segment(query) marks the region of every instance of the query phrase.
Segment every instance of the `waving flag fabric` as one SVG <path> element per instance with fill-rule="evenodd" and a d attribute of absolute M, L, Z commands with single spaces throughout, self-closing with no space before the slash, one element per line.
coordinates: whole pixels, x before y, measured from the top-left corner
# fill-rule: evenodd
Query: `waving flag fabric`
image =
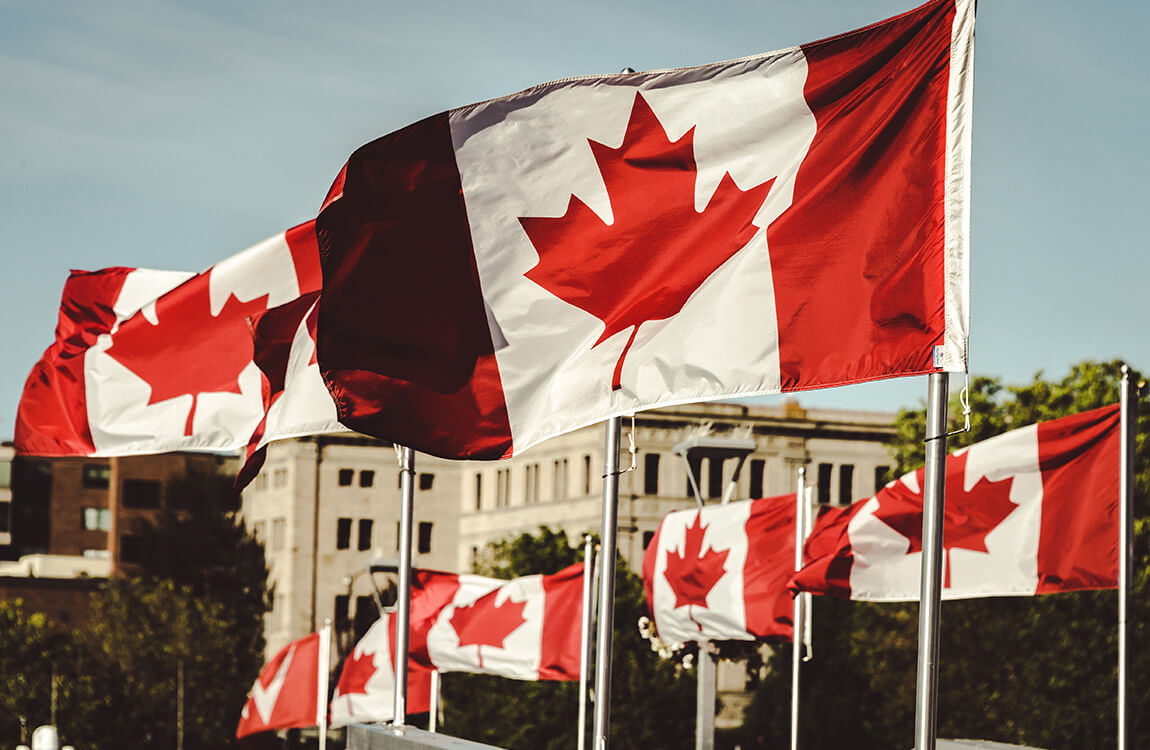
<path fill-rule="evenodd" d="M 221 262 L 199 274 L 126 268 L 73 272 L 65 286 L 55 343 L 47 350 L 27 380 L 16 418 L 15 445 L 19 453 L 52 456 L 106 456 L 191 450 L 230 451 L 246 446 L 265 413 L 260 372 L 253 362 L 253 345 L 247 318 L 321 288 L 321 277 L 312 221 L 271 238 Z"/>
<path fill-rule="evenodd" d="M 795 494 L 709 506 L 697 510 L 673 511 L 663 519 L 644 556 L 643 577 L 648 603 L 660 639 L 669 643 L 715 640 L 751 640 L 761 637 L 792 639 L 793 598 L 786 586 L 795 569 Z"/>
<path fill-rule="evenodd" d="M 326 676 L 320 674 L 321 669 L 326 669 L 326 660 L 321 658 L 322 639 L 320 633 L 313 633 L 287 645 L 270 661 L 264 666 L 253 686 L 243 707 L 236 733 L 237 738 L 263 731 L 321 725 L 320 707 L 324 704 L 318 700 L 320 685 L 326 685 Z"/>
<path fill-rule="evenodd" d="M 253 360 L 262 374 L 262 392 L 264 415 L 249 439 L 243 464 L 237 476 L 236 486 L 241 489 L 252 480 L 263 465 L 267 444 L 273 440 L 309 435 L 344 432 L 348 429 L 338 422 L 334 404 L 321 378 L 315 356 L 315 331 L 319 291 L 304 294 L 292 301 L 251 317 L 251 324 L 254 342 Z"/>
<path fill-rule="evenodd" d="M 395 632 L 394 613 L 374 623 L 355 646 L 344 662 L 332 701 L 330 711 L 332 727 L 340 727 L 350 723 L 386 722 L 393 720 L 395 679 L 394 665 Z M 409 659 L 406 705 L 408 715 L 430 711 L 431 670 Z"/>
<path fill-rule="evenodd" d="M 618 414 L 670 404 L 814 388 L 909 374 L 965 370 L 968 314 L 968 216 L 973 0 L 933 0 L 916 10 L 861 30 L 783 51 L 693 68 L 567 79 L 436 115 L 360 147 L 339 174 L 316 221 L 325 278 L 317 332 L 319 363 L 345 425 L 443 457 L 500 459 L 551 437 Z"/>
<path fill-rule="evenodd" d="M 1017 429 L 952 453 L 947 462 L 943 543 L 943 599 L 1041 594 L 1116 587 L 1118 574 L 1119 472 L 1119 407 L 1112 406 Z M 804 552 L 807 563 L 791 584 L 798 590 L 873 601 L 917 601 L 920 591 L 923 470 L 919 469 L 891 483 L 873 497 L 824 515 L 816 522 Z"/>
<path fill-rule="evenodd" d="M 494 674 L 521 680 L 575 680 L 579 678 L 583 563 L 578 563 L 554 574 L 525 576 L 510 581 L 466 574 L 461 575 L 429 571 L 416 571 L 412 588 L 410 652 L 413 660 L 444 672 L 457 671 Z"/>

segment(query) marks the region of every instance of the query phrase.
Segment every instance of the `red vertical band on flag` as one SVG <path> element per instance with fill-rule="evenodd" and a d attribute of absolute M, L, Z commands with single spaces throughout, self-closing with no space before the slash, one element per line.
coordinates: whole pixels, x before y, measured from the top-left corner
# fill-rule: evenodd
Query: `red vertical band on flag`
<path fill-rule="evenodd" d="M 795 574 L 788 585 L 796 591 L 808 591 L 819 594 L 847 598 L 851 597 L 850 575 L 853 562 L 853 553 L 848 531 L 849 523 L 866 502 L 860 501 L 845 507 L 835 507 L 821 506 L 804 548 L 804 568 Z"/>
<path fill-rule="evenodd" d="M 93 272 L 72 271 L 64 287 L 54 343 L 48 348 L 27 379 L 16 417 L 14 442 L 17 453 L 48 456 L 71 455 L 91 455 L 95 450 L 88 421 L 84 374 L 84 355 L 100 335 L 111 332 L 117 318 L 113 308 L 127 277 L 134 269 L 115 267 Z"/>
<path fill-rule="evenodd" d="M 1119 518 L 1120 406 L 1114 405 L 1038 425 L 1039 462 L 1042 473 L 1044 499 L 1038 553 L 1039 594 L 1073 590 L 1114 588 L 1118 579 L 1119 549 Z"/>
<path fill-rule="evenodd" d="M 320 367 L 344 424 L 363 433 L 387 436 L 426 453 L 455 458 L 500 458 L 512 452 L 510 426 L 476 266 L 447 115 L 442 113 L 358 148 L 344 168 L 341 183 L 316 220 L 324 283 L 317 345 Z"/>
<path fill-rule="evenodd" d="M 834 385 L 822 372 L 842 383 L 932 370 L 932 346 L 944 343 L 944 206 L 939 197 L 945 194 L 947 96 L 953 1 L 941 0 L 886 22 L 802 47 L 809 68 L 804 94 L 817 122 L 817 132 L 796 177 L 793 206 L 769 227 L 768 236 L 777 307 L 782 390 L 792 390 L 813 382 Z M 922 342 L 908 348 L 908 338 Z"/>
<path fill-rule="evenodd" d="M 540 654 L 539 680 L 574 680 L 580 677 L 580 653 L 583 612 L 582 592 L 583 586 L 584 563 L 577 563 L 554 574 L 543 576 L 544 606 Z"/>
<path fill-rule="evenodd" d="M 794 547 L 795 494 L 778 497 L 755 500 L 745 526 L 748 543 L 747 554 L 743 572 L 743 596 L 747 631 L 761 637 L 776 637 L 788 639 L 792 638 L 793 598 L 786 590 L 786 584 L 793 573 Z"/>
<path fill-rule="evenodd" d="M 319 255 L 315 232 L 315 220 L 309 221 L 286 230 L 285 239 L 291 253 L 299 285 L 299 293 L 303 294 L 320 290 L 322 285 L 322 274 L 319 261 Z"/>

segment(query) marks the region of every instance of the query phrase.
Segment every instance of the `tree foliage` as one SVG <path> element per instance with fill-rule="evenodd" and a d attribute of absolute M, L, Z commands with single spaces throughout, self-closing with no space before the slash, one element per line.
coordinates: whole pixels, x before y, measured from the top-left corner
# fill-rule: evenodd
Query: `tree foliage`
<path fill-rule="evenodd" d="M 637 621 L 647 611 L 641 578 L 630 571 L 621 559 L 617 563 L 612 664 L 610 731 L 612 748 L 658 748 L 693 747 L 695 675 L 659 658 L 637 632 Z M 492 676 L 454 673 L 443 676 L 445 733 L 513 749 L 572 748 L 576 743 L 578 708 L 578 682 L 521 682 Z M 582 559 L 582 549 L 572 548 L 565 533 L 543 528 L 535 535 L 525 534 L 490 545 L 473 567 L 476 573 L 502 578 L 541 573 L 553 573 Z"/>
<path fill-rule="evenodd" d="M 943 602 L 941 614 L 938 711 L 938 736 L 997 740 L 1059 750 L 1088 750 L 1114 747 L 1117 726 L 1117 596 L 1112 590 L 1029 597 L 975 599 Z M 815 660 L 803 671 L 802 747 L 900 748 L 913 746 L 918 628 L 917 604 L 871 604 L 818 598 L 815 602 Z M 1017 427 L 1115 403 L 1119 396 L 1120 363 L 1082 362 L 1060 381 L 1048 381 L 1040 374 L 1023 386 L 1005 386 L 996 378 L 974 377 L 970 387 L 971 431 L 948 439 L 948 451 Z M 1150 630 L 1150 517 L 1136 521 L 1130 644 L 1131 747 L 1150 747 L 1150 657 L 1146 645 Z M 790 650 L 779 649 L 746 717 L 744 748 L 780 746 L 789 733 Z M 922 465 L 925 409 L 901 411 L 893 451 L 901 472 Z M 1135 508 L 1144 516 L 1150 481 L 1146 436 L 1150 421 L 1150 404 L 1145 390 L 1141 391 L 1135 469 Z M 956 393 L 949 414 L 962 420 Z"/>

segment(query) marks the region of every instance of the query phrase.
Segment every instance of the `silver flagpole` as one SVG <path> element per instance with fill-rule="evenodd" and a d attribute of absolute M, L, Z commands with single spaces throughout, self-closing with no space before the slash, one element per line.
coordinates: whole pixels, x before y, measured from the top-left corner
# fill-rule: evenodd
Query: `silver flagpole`
<path fill-rule="evenodd" d="M 797 750 L 799 745 L 800 666 L 805 624 L 805 601 L 803 595 L 795 595 L 793 606 L 793 634 L 791 725 L 791 750 Z M 803 566 L 803 544 L 805 540 L 806 501 L 805 484 L 805 466 L 799 466 L 798 473 L 795 512 L 795 554 L 794 569 L 797 573 Z"/>
<path fill-rule="evenodd" d="M 1118 739 L 1117 744 L 1118 750 L 1126 750 L 1128 746 L 1128 698 L 1127 694 L 1129 634 L 1128 616 L 1130 596 L 1129 584 L 1133 574 L 1134 554 L 1133 516 L 1134 454 L 1136 433 L 1137 401 L 1135 390 L 1131 380 L 1128 366 L 1123 364 L 1120 397 L 1121 426 L 1120 449 L 1120 515 L 1119 538 L 1120 559 L 1118 589 Z"/>
<path fill-rule="evenodd" d="M 412 538 L 414 491 L 414 453 L 410 447 L 400 447 L 401 482 L 401 508 L 399 534 L 399 552 L 397 590 L 396 617 L 394 713 L 392 722 L 396 725 L 404 725 L 406 718 L 406 697 L 408 669 L 411 588 Z"/>
<path fill-rule="evenodd" d="M 936 727 L 939 637 L 942 573 L 942 539 L 944 526 L 948 377 L 946 373 L 931 373 L 929 377 L 926 422 L 926 454 L 923 495 L 922 548 L 916 700 L 916 750 L 936 750 Z"/>
<path fill-rule="evenodd" d="M 319 673 L 317 687 L 318 748 L 318 750 L 326 750 L 326 745 L 328 725 L 328 692 L 330 669 L 331 635 L 332 631 L 331 618 L 325 618 L 324 628 L 320 631 L 319 652 Z"/>
<path fill-rule="evenodd" d="M 595 709 L 594 714 L 595 750 L 608 750 L 612 637 L 614 613 L 613 606 L 615 582 L 619 468 L 619 454 L 621 430 L 621 417 L 614 417 L 606 422 L 602 520 L 601 518 L 600 578 L 595 676 Z"/>
<path fill-rule="evenodd" d="M 579 698 L 577 744 L 578 750 L 586 750 L 586 728 L 588 674 L 591 657 L 591 631 L 593 623 L 593 595 L 594 555 L 593 540 L 590 535 L 585 535 L 584 543 L 584 574 L 582 596 L 583 612 L 581 630 L 580 656 Z"/>
<path fill-rule="evenodd" d="M 440 681 L 441 677 L 438 669 L 432 669 L 430 677 L 430 701 L 428 731 L 432 733 L 436 733 L 437 729 L 440 698 Z"/>

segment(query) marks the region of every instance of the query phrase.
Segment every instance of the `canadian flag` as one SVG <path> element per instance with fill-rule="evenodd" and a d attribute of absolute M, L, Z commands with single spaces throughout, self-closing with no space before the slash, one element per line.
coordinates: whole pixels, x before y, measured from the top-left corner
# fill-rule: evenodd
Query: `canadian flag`
<path fill-rule="evenodd" d="M 394 719 L 394 697 L 395 681 L 394 662 L 395 628 L 394 613 L 375 621 L 345 660 L 330 707 L 331 726 L 336 728 L 352 723 L 386 722 Z M 431 670 L 409 659 L 406 704 L 407 714 L 425 713 L 430 710 Z"/>
<path fill-rule="evenodd" d="M 247 318 L 321 288 L 321 277 L 313 221 L 285 231 L 216 264 L 200 274 L 115 267 L 93 272 L 73 271 L 65 286 L 55 341 L 29 375 L 18 409 L 15 430 L 16 450 L 24 454 L 55 456 L 105 456 L 192 450 L 225 451 L 245 447 L 265 413 L 261 372 L 253 361 L 253 344 Z"/>
<path fill-rule="evenodd" d="M 304 294 L 285 304 L 255 315 L 250 319 L 254 344 L 253 360 L 263 376 L 262 392 L 264 416 L 255 428 L 246 447 L 245 459 L 236 479 L 236 486 L 241 489 L 252 480 L 263 465 L 267 444 L 273 440 L 309 435 L 346 432 L 347 428 L 338 422 L 334 403 L 320 375 L 316 359 L 315 334 L 319 291 Z"/>
<path fill-rule="evenodd" d="M 321 633 L 313 633 L 284 647 L 264 666 L 255 682 L 241 711 L 241 717 L 236 732 L 236 738 L 263 731 L 302 727 L 318 726 L 325 721 L 324 712 L 326 695 L 320 700 L 321 684 L 326 694 L 326 678 L 327 660 L 320 655 L 328 643 Z"/>
<path fill-rule="evenodd" d="M 1017 429 L 954 452 L 947 460 L 943 544 L 943 599 L 1014 595 L 1028 595 L 1117 587 L 1118 570 L 1119 468 L 1119 407 L 1115 405 Z M 791 583 L 796 590 L 874 601 L 914 601 L 920 594 L 923 469 L 892 482 L 873 497 L 821 516 L 814 526 L 804 553 L 807 563 Z"/>
<path fill-rule="evenodd" d="M 339 174 L 316 221 L 325 278 L 317 334 L 320 366 L 344 425 L 443 457 L 500 459 L 546 439 L 619 414 L 678 403 L 806 389 L 917 373 L 965 370 L 968 321 L 968 218 L 974 0 L 932 0 L 916 10 L 854 32 L 777 52 L 691 68 L 566 79 L 427 118 L 357 149 Z"/>
<path fill-rule="evenodd" d="M 643 577 L 648 604 L 660 639 L 671 644 L 711 640 L 751 640 L 762 637 L 792 638 L 793 598 L 786 586 L 795 569 L 795 494 L 671 512 L 662 520 L 644 556 Z"/>
<path fill-rule="evenodd" d="M 583 563 L 578 563 L 551 575 L 530 575 L 509 581 L 468 574 L 459 575 L 425 570 L 415 572 L 412 590 L 410 651 L 412 659 L 444 672 L 457 671 L 494 674 L 521 680 L 578 680 L 580 673 L 580 644 L 583 604 L 582 599 Z"/>

